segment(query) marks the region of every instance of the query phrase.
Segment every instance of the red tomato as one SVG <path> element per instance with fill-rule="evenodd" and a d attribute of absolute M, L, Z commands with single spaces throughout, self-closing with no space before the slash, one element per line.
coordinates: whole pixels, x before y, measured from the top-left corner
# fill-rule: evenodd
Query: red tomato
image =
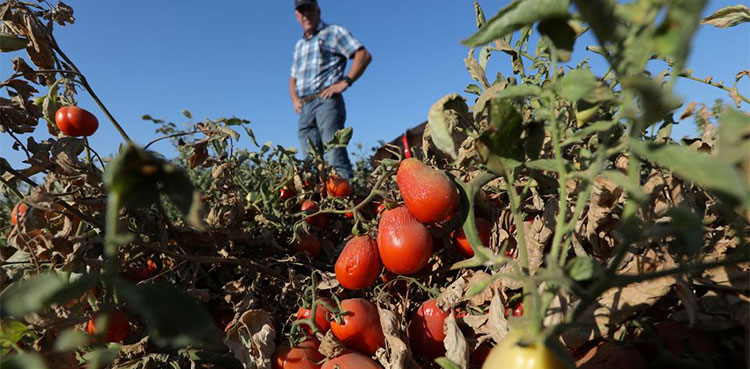
<path fill-rule="evenodd" d="M 318 329 L 324 334 L 330 329 L 330 321 L 331 315 L 329 310 L 322 304 L 318 304 L 316 309 L 315 324 Z M 310 317 L 312 312 L 312 309 L 300 307 L 297 312 L 296 316 L 297 320 L 306 319 Z M 324 301 L 334 308 L 336 306 L 335 302 L 328 297 L 319 298 L 319 300 Z M 309 335 L 313 335 L 312 329 L 307 325 L 304 324 L 300 327 Z"/>
<path fill-rule="evenodd" d="M 280 197 L 282 200 L 286 200 L 294 197 L 296 194 L 294 190 L 289 188 L 282 188 L 280 191 Z"/>
<path fill-rule="evenodd" d="M 409 338 L 412 350 L 415 354 L 433 359 L 445 355 L 446 351 L 443 342 L 446 336 L 443 329 L 443 324 L 446 318 L 450 315 L 450 311 L 446 312 L 441 310 L 437 305 L 435 299 L 431 299 L 424 302 L 414 314 L 408 326 Z"/>
<path fill-rule="evenodd" d="M 58 109 L 55 115 L 55 120 L 58 127 L 65 135 L 74 137 L 83 136 L 90 136 L 95 133 L 98 128 L 98 121 L 96 117 L 86 110 L 75 106 L 65 106 Z"/>
<path fill-rule="evenodd" d="M 326 186 L 328 195 L 332 197 L 346 197 L 352 194 L 352 190 L 351 186 L 347 180 L 335 175 L 331 175 L 326 182 Z"/>
<path fill-rule="evenodd" d="M 274 353 L 272 360 L 272 369 L 320 369 L 322 364 L 315 364 L 326 358 L 318 352 L 319 342 L 311 337 L 292 348 L 285 346 L 279 346 Z"/>
<path fill-rule="evenodd" d="M 147 279 L 153 275 L 157 272 L 158 268 L 155 262 L 151 259 L 146 259 L 146 267 L 136 269 L 131 271 L 127 275 L 128 279 L 136 283 L 140 282 Z"/>
<path fill-rule="evenodd" d="M 338 258 L 335 265 L 335 272 L 338 282 L 345 288 L 354 290 L 367 288 L 377 279 L 382 267 L 376 244 L 370 236 L 357 236 L 348 241 Z"/>
<path fill-rule="evenodd" d="M 397 171 L 397 185 L 406 205 L 415 218 L 424 223 L 431 223 L 444 220 L 452 213 L 458 200 L 458 193 L 455 185 L 447 175 L 442 171 L 429 167 L 416 158 L 410 158 L 402 161 Z"/>
<path fill-rule="evenodd" d="M 379 214 L 385 210 L 387 208 L 385 203 L 382 203 L 377 207 L 376 212 L 378 214 Z"/>
<path fill-rule="evenodd" d="M 374 354 L 378 348 L 384 346 L 385 340 L 382 330 L 378 311 L 376 306 L 367 300 L 360 298 L 354 298 L 341 301 L 341 308 L 347 312 L 343 316 L 343 321 L 340 325 L 335 320 L 330 322 L 331 330 L 336 337 L 348 347 L 369 355 Z"/>
<path fill-rule="evenodd" d="M 460 253 L 467 257 L 471 257 L 475 254 L 461 226 L 453 232 L 453 240 Z M 491 224 L 490 222 L 482 218 L 475 218 L 476 226 L 478 230 L 480 239 L 485 247 L 488 247 L 490 242 Z"/>
<path fill-rule="evenodd" d="M 11 212 L 11 221 L 13 225 L 18 225 L 19 221 L 22 221 L 28 209 L 28 207 L 25 203 L 21 202 L 17 203 Z"/>
<path fill-rule="evenodd" d="M 321 369 L 333 369 L 337 368 L 342 369 L 383 369 L 380 365 L 369 357 L 353 351 L 348 351 L 335 358 L 331 359 L 324 363 Z"/>
<path fill-rule="evenodd" d="M 306 252 L 313 258 L 317 257 L 320 253 L 322 249 L 319 238 L 313 234 L 304 233 L 299 235 L 299 240 L 294 243 L 291 247 L 297 252 Z"/>
<path fill-rule="evenodd" d="M 327 218 L 323 215 L 317 215 L 315 216 L 307 217 L 306 220 L 307 223 L 317 228 L 324 228 L 327 222 Z M 313 213 L 318 212 L 319 208 L 318 204 L 314 202 L 309 200 L 305 200 L 301 205 L 300 210 L 309 213 Z"/>
<path fill-rule="evenodd" d="M 104 342 L 120 342 L 126 339 L 129 333 L 129 324 L 127 316 L 121 309 L 114 309 L 107 312 L 100 310 L 92 315 L 87 324 L 87 331 L 91 336 L 103 335 Z M 106 322 L 105 324 L 105 319 L 98 319 L 103 316 L 107 316 Z"/>
<path fill-rule="evenodd" d="M 519 317 L 523 315 L 524 310 L 523 306 L 523 302 L 518 302 L 513 309 L 512 313 L 514 317 Z"/>
<path fill-rule="evenodd" d="M 381 261 L 388 270 L 397 274 L 412 274 L 423 268 L 427 263 L 433 251 L 433 241 L 431 235 L 425 226 L 415 219 L 406 207 L 401 206 L 394 209 L 385 211 L 380 220 L 378 229 L 377 242 Z"/>

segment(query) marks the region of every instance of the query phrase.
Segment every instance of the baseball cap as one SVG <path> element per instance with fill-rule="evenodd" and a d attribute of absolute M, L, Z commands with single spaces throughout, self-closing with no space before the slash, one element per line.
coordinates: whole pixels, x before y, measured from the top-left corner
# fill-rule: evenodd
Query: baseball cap
<path fill-rule="evenodd" d="M 295 7 L 295 9 L 299 8 L 301 6 L 308 5 L 312 5 L 317 7 L 317 1 L 315 0 L 296 0 L 294 1 Z"/>

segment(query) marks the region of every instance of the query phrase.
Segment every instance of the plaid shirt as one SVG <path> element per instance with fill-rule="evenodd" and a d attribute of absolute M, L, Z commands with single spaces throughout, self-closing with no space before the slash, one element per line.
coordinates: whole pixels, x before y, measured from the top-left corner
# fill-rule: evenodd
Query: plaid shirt
<path fill-rule="evenodd" d="M 328 25 L 321 20 L 315 34 L 309 39 L 302 37 L 295 46 L 291 71 L 291 76 L 296 78 L 295 92 L 300 97 L 315 93 L 326 87 L 343 80 L 345 66 L 348 58 L 352 58 L 357 50 L 364 46 L 350 34 L 349 30 L 337 25 Z"/>

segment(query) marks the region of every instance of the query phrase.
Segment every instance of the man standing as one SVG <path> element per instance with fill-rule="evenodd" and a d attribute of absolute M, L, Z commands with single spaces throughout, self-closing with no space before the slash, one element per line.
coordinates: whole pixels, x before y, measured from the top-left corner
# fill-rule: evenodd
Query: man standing
<path fill-rule="evenodd" d="M 303 30 L 303 36 L 295 46 L 289 87 L 294 109 L 299 116 L 298 135 L 301 152 L 306 153 L 310 150 L 308 139 L 312 142 L 316 151 L 323 153 L 323 144 L 332 140 L 335 132 L 343 128 L 346 117 L 344 101 L 341 94 L 361 76 L 372 59 L 370 54 L 358 40 L 353 37 L 349 31 L 340 26 L 327 24 L 321 20 L 321 12 L 316 0 L 295 0 L 295 16 Z M 352 177 L 352 168 L 346 148 L 335 148 L 326 153 L 326 159 L 330 165 L 336 169 L 338 175 L 346 179 Z M 347 59 L 354 59 L 349 72 L 345 74 Z"/>

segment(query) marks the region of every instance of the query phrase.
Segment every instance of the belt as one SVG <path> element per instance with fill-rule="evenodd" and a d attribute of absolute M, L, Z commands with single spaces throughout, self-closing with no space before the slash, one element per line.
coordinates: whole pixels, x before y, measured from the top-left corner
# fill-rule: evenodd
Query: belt
<path fill-rule="evenodd" d="M 300 98 L 302 105 L 306 104 L 318 97 L 318 92 L 312 94 L 306 95 Z"/>

